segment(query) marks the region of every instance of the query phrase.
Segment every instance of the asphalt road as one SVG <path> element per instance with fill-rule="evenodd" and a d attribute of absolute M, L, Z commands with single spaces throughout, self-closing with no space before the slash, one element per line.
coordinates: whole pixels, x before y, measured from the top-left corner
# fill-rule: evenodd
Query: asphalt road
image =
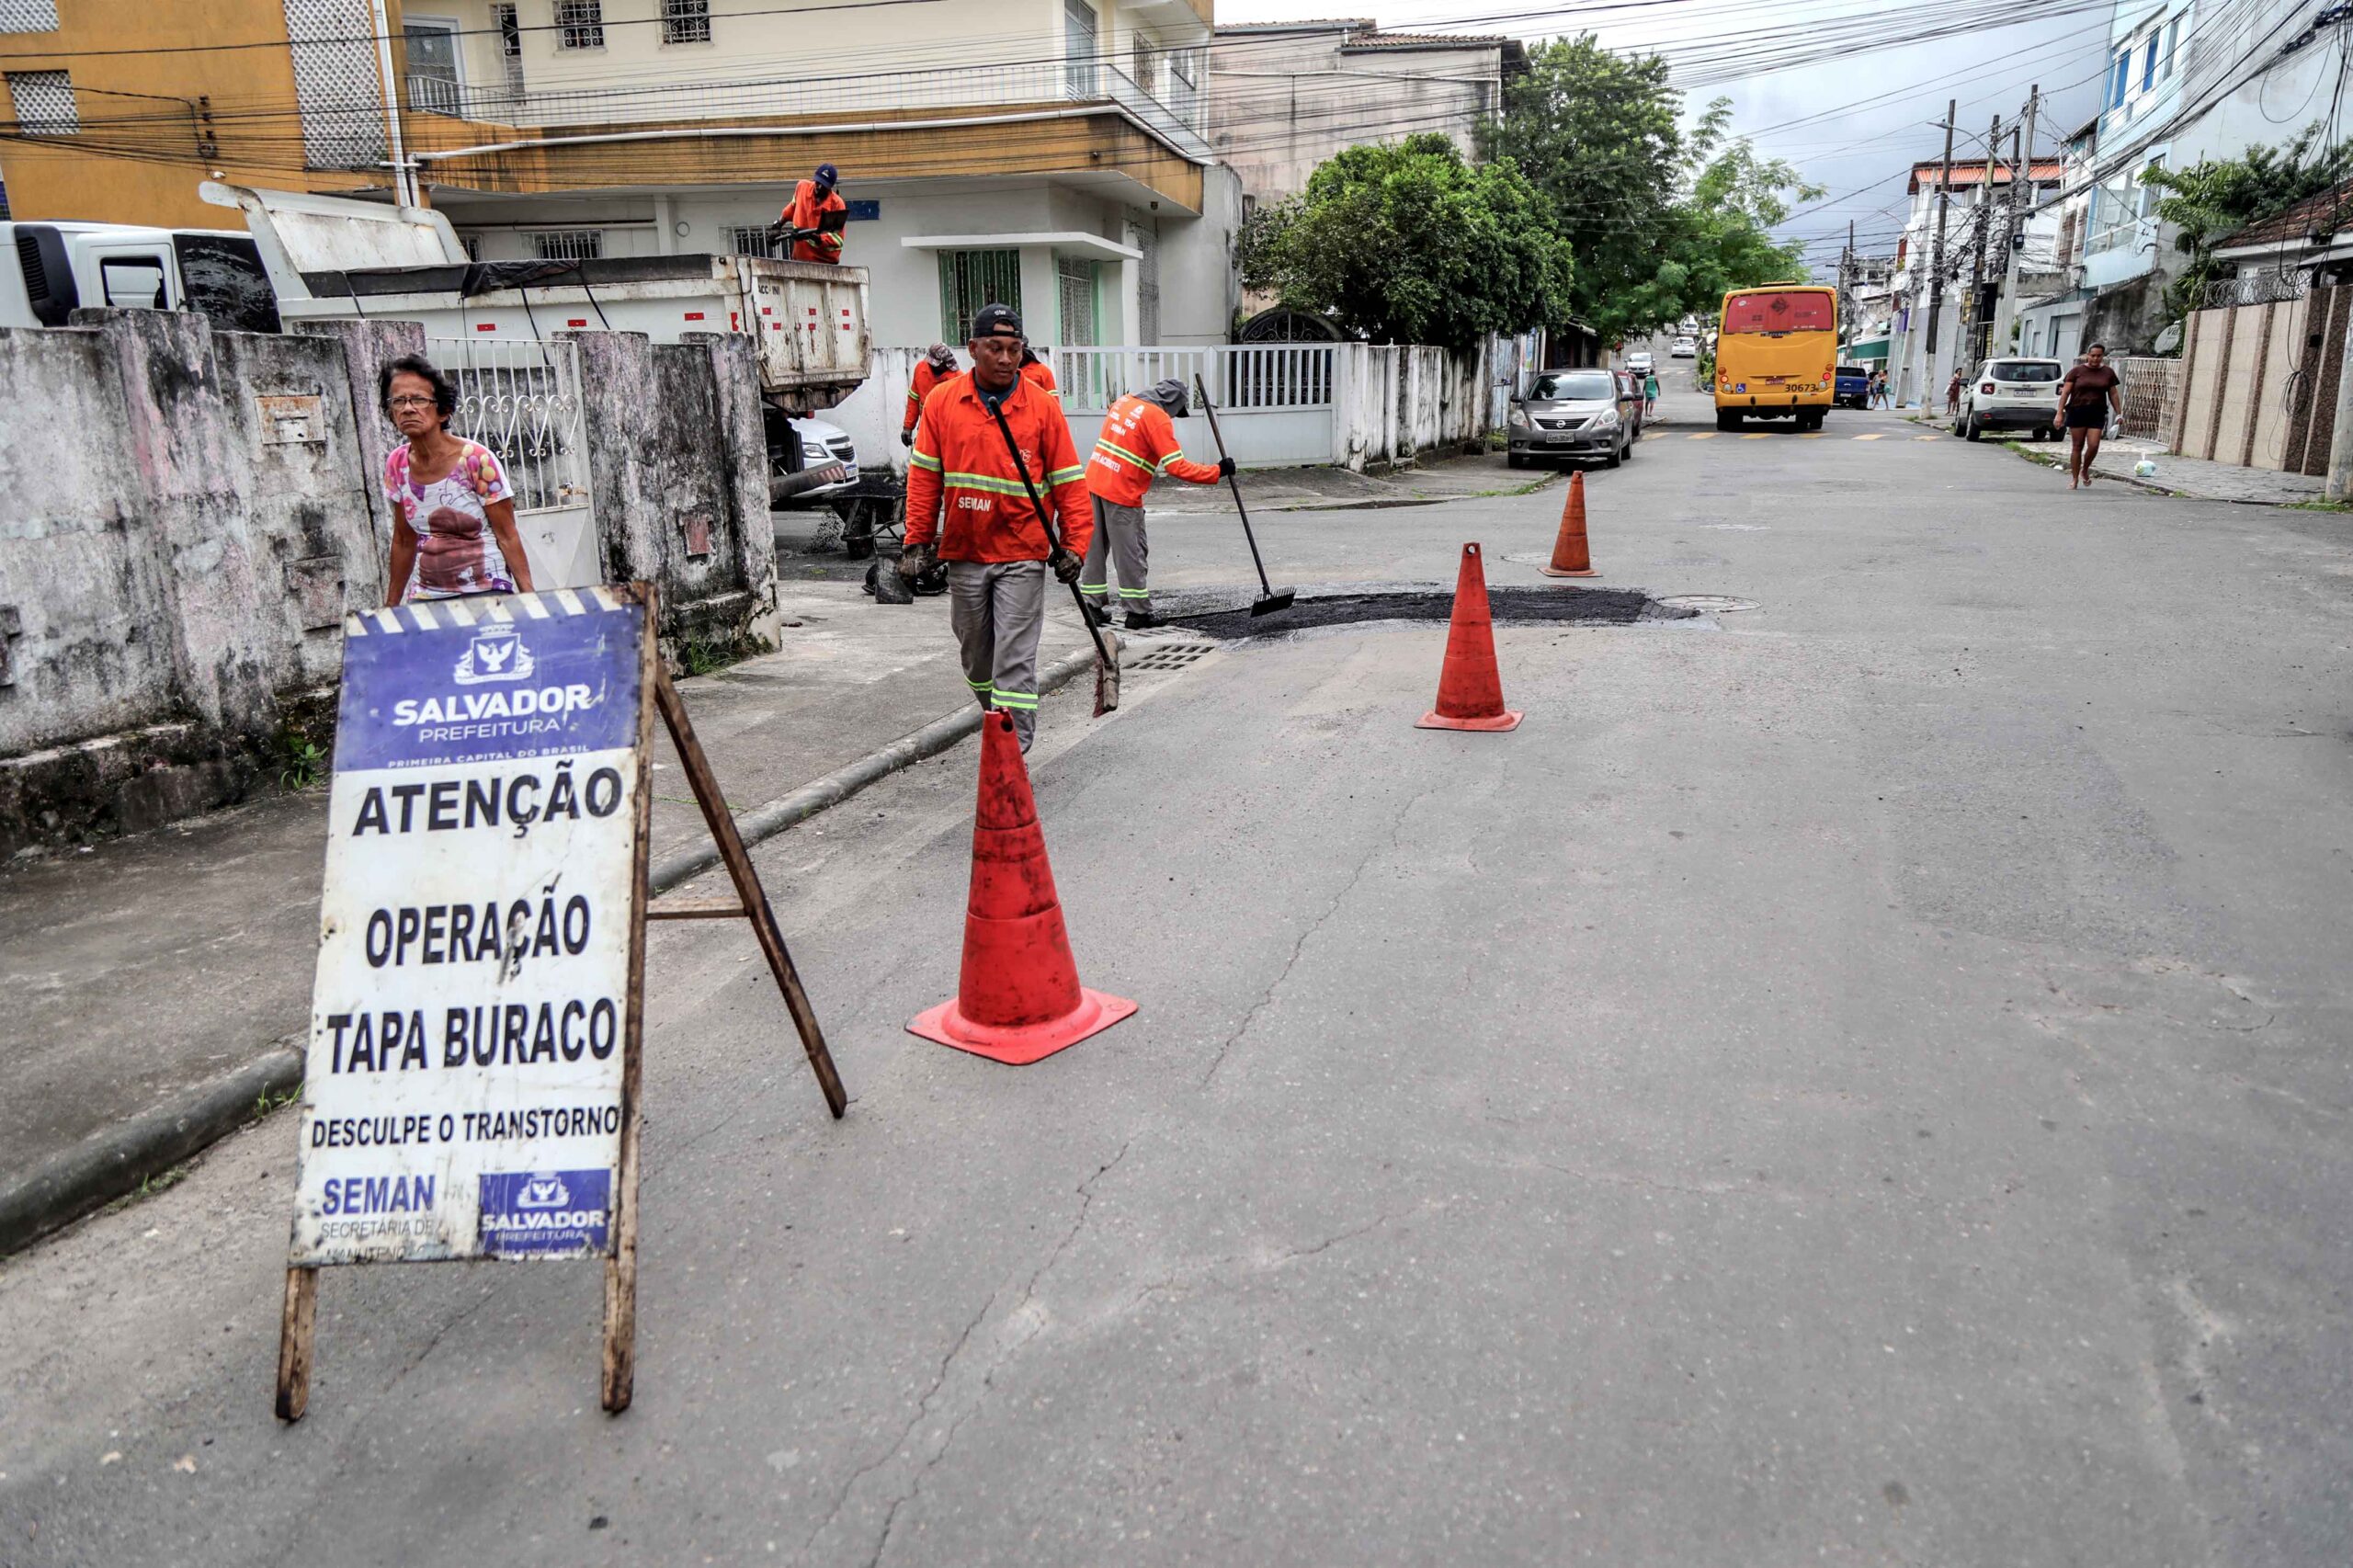
<path fill-rule="evenodd" d="M 580 1265 L 346 1270 L 323 1279 L 313 1414 L 284 1430 L 268 1406 L 294 1123 L 282 1114 L 217 1150 L 181 1183 L 0 1267 L 0 1563 L 1531 1563 L 2341 1564 L 2353 1555 L 2347 884 L 2353 564 L 2342 519 L 2097 489 L 1881 415 L 1836 415 L 1820 438 L 1716 437 L 1688 401 L 1589 491 L 1598 585 L 1739 596 L 1758 608 L 1687 623 L 1501 631 L 1512 735 L 1423 733 L 1443 629 L 1358 626 L 1217 649 L 1092 723 L 1080 694 L 1048 701 L 1032 769 L 1085 980 L 1142 1004 L 1137 1017 L 1037 1067 L 1002 1069 L 899 1032 L 955 983 L 975 753 L 965 745 L 767 845 L 758 856 L 856 1099 L 847 1121 L 827 1120 L 744 935 L 695 922 L 654 936 L 638 1404 L 617 1421 L 595 1410 L 598 1271 Z M 1420 509 L 1272 517 L 1260 529 L 1280 578 L 1444 578 L 1475 538 L 1498 581 L 1537 583 L 1559 486 Z M 1239 584 L 1245 562 L 1228 522 L 1202 518 L 1154 533 L 1163 581 Z"/>

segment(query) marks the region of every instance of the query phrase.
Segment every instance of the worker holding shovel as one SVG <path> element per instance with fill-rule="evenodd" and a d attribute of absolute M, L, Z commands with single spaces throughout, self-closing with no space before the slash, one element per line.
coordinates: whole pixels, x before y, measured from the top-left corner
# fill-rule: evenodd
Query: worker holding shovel
<path fill-rule="evenodd" d="M 1108 411 L 1086 473 L 1096 526 L 1078 584 L 1090 612 L 1104 625 L 1109 621 L 1107 562 L 1117 571 L 1119 598 L 1130 631 L 1155 626 L 1148 588 L 1144 498 L 1154 479 L 1164 472 L 1191 483 L 1213 485 L 1234 471 L 1231 458 L 1222 458 L 1216 466 L 1188 460 L 1172 424 L 1188 414 L 1188 392 L 1182 381 L 1165 378 L 1142 392 L 1121 396 Z"/>
<path fill-rule="evenodd" d="M 1063 584 L 1075 585 L 1095 528 L 1082 467 L 1060 403 L 1020 373 L 1025 339 L 1019 316 L 1005 304 L 989 304 L 975 315 L 969 344 L 972 370 L 939 385 L 924 403 L 910 455 L 902 574 L 912 580 L 937 559 L 946 564 L 952 619 L 969 687 L 982 705 L 1006 712 L 1024 753 L 1031 744 L 1039 701 L 1038 658 L 1049 571 Z M 1116 657 L 1098 639 L 1098 712 L 1116 703 Z M 1107 703 L 1102 686 L 1107 677 L 1114 684 Z"/>

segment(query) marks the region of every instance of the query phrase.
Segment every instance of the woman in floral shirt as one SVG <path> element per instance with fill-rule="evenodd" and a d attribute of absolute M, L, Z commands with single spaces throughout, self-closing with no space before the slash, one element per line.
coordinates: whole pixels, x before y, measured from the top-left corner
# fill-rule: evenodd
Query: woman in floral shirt
<path fill-rule="evenodd" d="M 455 409 L 456 391 L 449 378 L 422 358 L 404 357 L 385 367 L 379 388 L 385 412 L 407 442 L 388 454 L 383 487 L 394 517 L 386 605 L 472 594 L 531 591 L 534 585 L 514 517 L 513 493 L 494 453 L 480 444 L 449 435 L 446 424 Z"/>

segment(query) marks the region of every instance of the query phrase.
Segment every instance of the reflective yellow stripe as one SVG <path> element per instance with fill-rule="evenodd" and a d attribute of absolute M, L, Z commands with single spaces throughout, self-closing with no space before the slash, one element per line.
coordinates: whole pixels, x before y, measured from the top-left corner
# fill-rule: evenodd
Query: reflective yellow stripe
<path fill-rule="evenodd" d="M 1097 439 L 1097 453 L 1108 453 L 1119 459 L 1123 460 L 1146 472 L 1152 472 L 1153 464 L 1139 455 L 1113 442 L 1107 437 Z"/>
<path fill-rule="evenodd" d="M 1026 495 L 1027 492 L 1020 481 L 962 472 L 947 472 L 944 478 L 949 485 L 961 488 L 982 490 L 1014 495 Z"/>
<path fill-rule="evenodd" d="M 911 461 L 914 465 L 934 472 L 940 472 L 942 468 L 940 460 L 936 457 L 930 456 L 918 449 L 912 453 Z"/>
<path fill-rule="evenodd" d="M 1084 466 L 1074 466 L 1068 468 L 1052 471 L 1048 476 L 1048 484 L 1058 485 L 1084 479 Z"/>

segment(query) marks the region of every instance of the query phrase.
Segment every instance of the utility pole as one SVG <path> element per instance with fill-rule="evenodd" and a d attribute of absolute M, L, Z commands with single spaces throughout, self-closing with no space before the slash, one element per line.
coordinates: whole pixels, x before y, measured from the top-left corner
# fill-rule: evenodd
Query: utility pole
<path fill-rule="evenodd" d="M 1930 291 L 1924 355 L 1923 378 L 1919 392 L 1922 409 L 1930 407 L 1930 385 L 1935 379 L 1939 318 L 1943 302 L 1944 245 L 1949 213 L 1952 145 L 1957 108 L 1957 98 L 1949 100 L 1948 113 L 1944 122 L 1945 141 L 1939 180 L 1938 214 L 1929 266 Z"/>
<path fill-rule="evenodd" d="M 1981 334 L 1990 325 L 1984 305 L 1983 289 L 1987 254 L 1993 236 L 1992 204 L 1998 158 L 1999 118 L 1996 114 L 1989 126 L 1986 163 L 1977 208 L 1970 287 L 1966 309 L 1969 324 L 1967 344 L 1971 351 L 1965 358 L 1972 362 L 1987 354 Z"/>
<path fill-rule="evenodd" d="M 1851 300 L 1851 276 L 1855 260 L 1855 222 L 1850 219 L 1847 241 L 1840 257 L 1838 292 L 1839 309 L 1839 348 L 1842 355 L 1852 335 L 1855 323 Z"/>
<path fill-rule="evenodd" d="M 2013 141 L 2013 161 L 2017 169 L 2012 185 L 2014 199 L 2000 294 L 1994 320 L 1998 341 L 2006 348 L 2016 320 L 2020 262 L 2019 244 L 2026 214 L 2032 210 L 2035 187 L 2032 174 L 2039 104 L 2039 83 L 2031 86 L 2021 139 Z"/>

